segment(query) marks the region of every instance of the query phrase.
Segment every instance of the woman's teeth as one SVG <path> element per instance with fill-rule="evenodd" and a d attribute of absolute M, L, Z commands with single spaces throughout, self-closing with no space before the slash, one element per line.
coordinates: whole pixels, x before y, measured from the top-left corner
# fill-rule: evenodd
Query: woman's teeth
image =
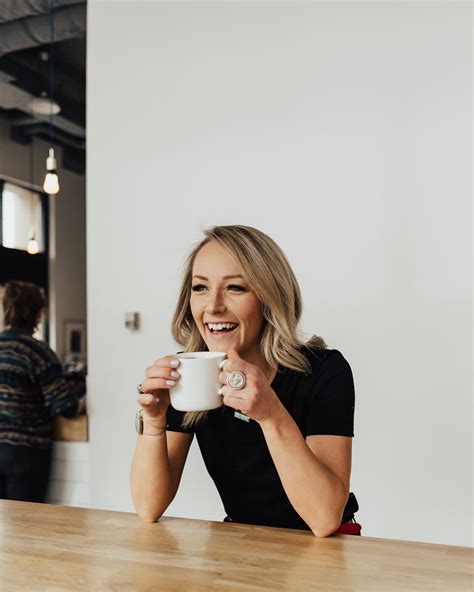
<path fill-rule="evenodd" d="M 232 323 L 221 323 L 217 324 L 207 324 L 208 329 L 213 333 L 226 332 L 232 331 L 234 329 L 238 326 L 238 324 Z"/>

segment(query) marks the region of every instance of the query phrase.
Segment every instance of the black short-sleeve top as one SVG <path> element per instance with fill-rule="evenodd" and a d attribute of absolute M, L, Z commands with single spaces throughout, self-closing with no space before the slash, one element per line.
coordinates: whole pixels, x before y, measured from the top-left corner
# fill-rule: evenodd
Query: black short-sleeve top
<path fill-rule="evenodd" d="M 292 507 L 283 488 L 259 424 L 254 421 L 246 422 L 234 417 L 234 409 L 224 406 L 208 413 L 207 418 L 193 430 L 184 430 L 181 426 L 184 414 L 170 407 L 167 416 L 167 430 L 195 433 L 207 469 L 216 486 L 228 515 L 232 521 L 290 528 L 310 529 Z M 352 372 L 348 363 L 338 350 L 311 348 L 302 348 L 311 366 L 311 373 L 299 372 L 280 366 L 271 386 L 299 428 L 303 436 L 324 435 L 353 436 L 355 394 Z M 348 505 L 344 514 L 343 522 L 349 519 L 356 510 Z"/>

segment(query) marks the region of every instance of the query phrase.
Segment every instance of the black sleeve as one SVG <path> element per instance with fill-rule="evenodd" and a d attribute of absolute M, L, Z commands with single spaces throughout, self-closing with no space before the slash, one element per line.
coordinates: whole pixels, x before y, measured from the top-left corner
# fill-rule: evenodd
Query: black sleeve
<path fill-rule="evenodd" d="M 69 419 L 78 417 L 77 416 L 78 406 L 79 405 L 78 401 L 75 401 L 68 407 L 64 409 L 61 413 L 62 416 Z"/>
<path fill-rule="evenodd" d="M 64 378 L 71 394 L 74 398 L 74 402 L 68 407 L 61 412 L 61 416 L 68 418 L 75 418 L 77 415 L 79 404 L 79 399 L 86 394 L 86 382 L 85 375 L 71 372 L 72 373 L 65 373 Z"/>
<path fill-rule="evenodd" d="M 355 395 L 353 376 L 350 366 L 341 353 L 336 350 L 332 350 L 331 354 L 321 365 L 307 395 L 305 422 L 305 436 L 314 435 L 329 435 L 354 436 L 354 417 Z"/>
<path fill-rule="evenodd" d="M 183 428 L 182 423 L 184 418 L 185 412 L 175 410 L 171 405 L 168 408 L 166 420 L 168 425 L 166 427 L 167 431 L 170 431 L 193 434 L 194 432 L 193 428 Z"/>

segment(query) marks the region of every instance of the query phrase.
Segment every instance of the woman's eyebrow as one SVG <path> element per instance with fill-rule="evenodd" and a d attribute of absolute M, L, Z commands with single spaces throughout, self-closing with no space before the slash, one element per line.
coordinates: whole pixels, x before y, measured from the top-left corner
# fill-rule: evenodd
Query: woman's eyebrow
<path fill-rule="evenodd" d="M 239 278 L 243 279 L 243 276 L 239 274 L 235 275 L 231 275 L 223 276 L 224 277 L 221 279 L 227 280 L 225 279 Z M 195 275 L 194 274 L 193 279 L 196 278 L 204 280 L 206 280 L 207 282 L 208 278 L 207 277 L 199 275 Z"/>

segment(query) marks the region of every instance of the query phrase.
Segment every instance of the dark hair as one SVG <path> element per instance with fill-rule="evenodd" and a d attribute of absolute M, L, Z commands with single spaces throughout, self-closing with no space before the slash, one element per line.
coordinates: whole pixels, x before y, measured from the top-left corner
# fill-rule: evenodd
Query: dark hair
<path fill-rule="evenodd" d="M 8 281 L 5 286 L 3 298 L 4 324 L 7 327 L 32 333 L 36 327 L 39 320 L 40 311 L 45 307 L 45 299 L 41 289 L 37 286 L 31 283 L 19 281 Z"/>

